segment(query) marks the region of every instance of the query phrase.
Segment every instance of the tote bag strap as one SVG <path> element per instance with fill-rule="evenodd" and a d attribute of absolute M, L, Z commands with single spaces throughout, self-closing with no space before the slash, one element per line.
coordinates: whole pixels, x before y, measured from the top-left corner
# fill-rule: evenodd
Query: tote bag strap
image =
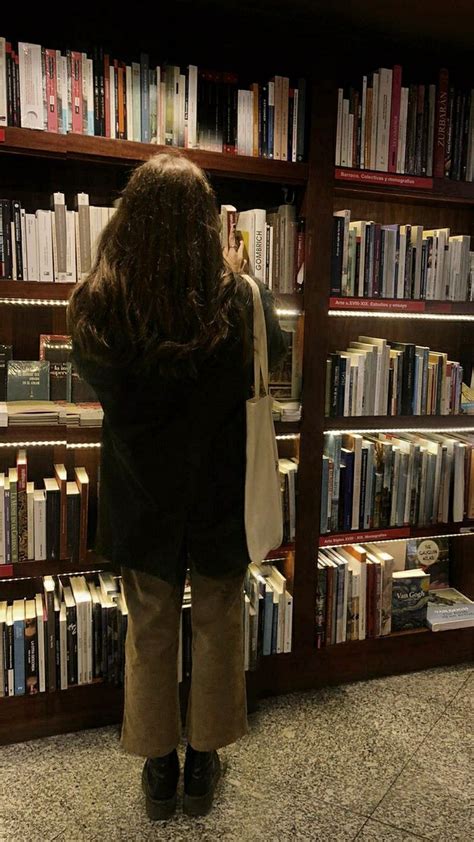
<path fill-rule="evenodd" d="M 253 301 L 253 326 L 254 348 L 254 395 L 259 398 L 261 389 L 260 374 L 262 377 L 263 388 L 266 395 L 269 390 L 268 375 L 268 356 L 266 326 L 264 312 L 259 288 L 256 282 L 248 275 L 241 275 L 251 285 Z"/>

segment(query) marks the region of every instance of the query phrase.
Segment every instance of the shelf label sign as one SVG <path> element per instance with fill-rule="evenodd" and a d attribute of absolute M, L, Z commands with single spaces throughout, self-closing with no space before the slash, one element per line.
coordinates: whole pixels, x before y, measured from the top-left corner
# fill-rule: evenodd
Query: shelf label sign
<path fill-rule="evenodd" d="M 4 128 L 0 128 L 0 142 L 5 142 L 5 130 Z"/>
<path fill-rule="evenodd" d="M 355 532 L 330 535 L 322 535 L 319 539 L 319 547 L 332 546 L 336 546 L 351 543 L 357 543 L 386 541 L 400 539 L 405 539 L 410 537 L 410 527 L 400 527 L 398 528 L 392 528 L 384 530 L 373 530 L 365 532 Z"/>
<path fill-rule="evenodd" d="M 13 577 L 14 570 L 13 565 L 3 565 L 3 563 L 0 567 L 0 578 L 6 578 Z"/>
<path fill-rule="evenodd" d="M 363 310 L 380 310 L 417 313 L 426 311 L 425 301 L 415 300 L 393 299 L 383 299 L 344 297 L 330 297 L 328 306 L 332 309 Z"/>
<path fill-rule="evenodd" d="M 401 187 L 407 189 L 415 189 L 432 190 L 434 185 L 433 178 L 399 174 L 335 167 L 335 179 L 343 181 L 349 181 L 358 183 L 378 186 Z"/>

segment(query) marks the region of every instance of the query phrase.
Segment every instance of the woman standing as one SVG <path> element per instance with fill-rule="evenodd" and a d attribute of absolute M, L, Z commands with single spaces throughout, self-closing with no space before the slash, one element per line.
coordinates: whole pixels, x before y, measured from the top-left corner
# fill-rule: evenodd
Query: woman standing
<path fill-rule="evenodd" d="M 176 748 L 180 739 L 177 662 L 181 608 L 186 571 L 190 569 L 192 593 L 192 679 L 187 715 L 187 748 L 184 775 L 184 811 L 196 816 L 209 810 L 220 771 L 217 749 L 238 739 L 247 732 L 242 617 L 242 582 L 249 561 L 244 525 L 245 445 L 245 406 L 252 384 L 252 299 L 249 285 L 231 270 L 221 251 L 218 214 L 213 193 L 203 171 L 180 154 L 159 154 L 135 170 L 124 192 L 120 205 L 102 235 L 94 267 L 86 280 L 75 289 L 68 311 L 74 359 L 79 371 L 95 390 L 104 410 L 99 516 L 98 550 L 116 566 L 121 566 L 129 617 L 126 645 L 125 705 L 122 740 L 125 750 L 147 757 L 142 777 L 148 815 L 153 819 L 167 818 L 175 811 L 179 764 Z M 286 351 L 270 294 L 261 284 L 271 365 Z M 242 261 L 234 251 L 234 268 Z"/>

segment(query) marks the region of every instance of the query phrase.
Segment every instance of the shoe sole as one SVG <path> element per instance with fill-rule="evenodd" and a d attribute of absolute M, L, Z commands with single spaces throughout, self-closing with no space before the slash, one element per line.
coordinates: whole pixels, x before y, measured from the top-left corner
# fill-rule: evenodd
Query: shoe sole
<path fill-rule="evenodd" d="M 194 817 L 204 816 L 209 812 L 212 806 L 217 785 L 221 776 L 221 766 L 218 758 L 215 773 L 211 789 L 204 796 L 191 796 L 184 793 L 183 804 L 183 810 L 184 814 Z"/>
<path fill-rule="evenodd" d="M 175 814 L 177 803 L 177 797 L 176 793 L 171 799 L 154 799 L 148 794 L 144 772 L 142 775 L 142 789 L 145 796 L 146 812 L 149 819 L 153 821 L 163 821 L 171 818 Z"/>

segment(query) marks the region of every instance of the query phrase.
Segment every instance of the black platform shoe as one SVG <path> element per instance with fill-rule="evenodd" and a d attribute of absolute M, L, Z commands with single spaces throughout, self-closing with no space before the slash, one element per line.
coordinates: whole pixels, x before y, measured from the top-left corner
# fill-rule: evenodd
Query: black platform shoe
<path fill-rule="evenodd" d="M 180 773 L 178 756 L 175 750 L 164 757 L 147 759 L 142 772 L 142 788 L 145 794 L 147 815 L 152 820 L 167 820 L 175 813 L 177 798 L 176 791 Z"/>
<path fill-rule="evenodd" d="M 212 805 L 215 791 L 221 772 L 220 760 L 216 751 L 206 752 L 198 752 L 188 745 L 186 755 L 184 774 L 184 799 L 183 808 L 186 815 L 193 816 L 202 816 L 208 813 Z"/>

